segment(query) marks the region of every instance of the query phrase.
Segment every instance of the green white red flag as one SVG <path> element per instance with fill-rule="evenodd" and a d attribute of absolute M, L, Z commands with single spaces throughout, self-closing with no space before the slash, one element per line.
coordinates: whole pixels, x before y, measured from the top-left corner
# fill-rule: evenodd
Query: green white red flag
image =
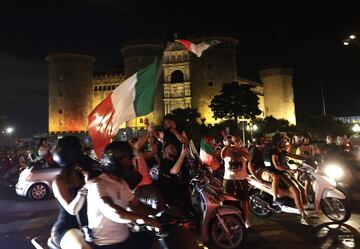
<path fill-rule="evenodd" d="M 202 42 L 198 44 L 195 44 L 190 41 L 182 39 L 177 39 L 175 41 L 181 44 L 188 50 L 193 53 L 198 57 L 201 57 L 202 53 L 206 50 L 219 44 L 220 44 L 220 41 L 216 40 L 207 40 Z"/>
<path fill-rule="evenodd" d="M 200 158 L 203 163 L 209 166 L 210 166 L 213 159 L 214 151 L 214 150 L 213 146 L 209 143 L 208 143 L 203 139 L 201 139 L 200 146 Z"/>
<path fill-rule="evenodd" d="M 154 107 L 154 101 L 156 85 L 157 68 L 157 61 L 134 74 L 123 82 L 108 96 L 88 115 L 88 133 L 92 139 L 94 150 L 99 160 L 101 158 L 105 147 L 117 133 L 122 124 L 137 117 L 146 115 L 153 111 Z"/>

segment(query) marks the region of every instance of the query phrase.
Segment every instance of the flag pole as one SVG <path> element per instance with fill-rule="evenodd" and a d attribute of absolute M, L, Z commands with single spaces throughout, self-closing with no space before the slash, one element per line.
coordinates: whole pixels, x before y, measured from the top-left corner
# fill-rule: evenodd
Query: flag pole
<path fill-rule="evenodd" d="M 322 109 L 323 113 L 323 116 L 326 116 L 326 109 L 325 104 L 324 93 L 323 88 L 323 84 L 321 81 L 321 87 L 322 101 L 323 111 Z"/>

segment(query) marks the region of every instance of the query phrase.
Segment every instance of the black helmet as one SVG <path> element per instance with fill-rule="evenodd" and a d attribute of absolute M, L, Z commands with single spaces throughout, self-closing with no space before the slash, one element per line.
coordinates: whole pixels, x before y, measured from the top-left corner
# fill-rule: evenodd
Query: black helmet
<path fill-rule="evenodd" d="M 81 160 L 82 156 L 82 149 L 80 141 L 77 137 L 73 136 L 67 136 L 63 138 L 62 138 L 57 141 L 57 144 L 53 152 L 53 160 L 58 164 L 63 167 L 68 166 L 72 166 L 79 162 Z"/>
<path fill-rule="evenodd" d="M 252 142 L 256 145 L 257 144 L 259 144 L 261 138 L 266 137 L 264 133 L 258 133 L 254 134 L 252 138 Z"/>
<path fill-rule="evenodd" d="M 114 141 L 106 146 L 103 153 L 102 160 L 101 160 L 103 165 L 106 172 L 113 174 L 120 177 L 124 177 L 124 165 L 121 165 L 120 160 L 125 157 L 128 156 L 132 158 L 134 156 L 132 148 L 128 142 L 118 141 Z"/>
<path fill-rule="evenodd" d="M 129 143 L 120 141 L 116 141 L 107 145 L 104 150 L 102 161 L 104 168 L 105 172 L 119 177 L 125 180 L 129 184 L 130 189 L 134 189 L 138 185 L 142 179 L 142 175 L 133 167 L 132 162 L 128 165 L 122 165 L 121 159 L 128 157 L 128 159 L 132 159 L 134 156 L 133 150 Z"/>

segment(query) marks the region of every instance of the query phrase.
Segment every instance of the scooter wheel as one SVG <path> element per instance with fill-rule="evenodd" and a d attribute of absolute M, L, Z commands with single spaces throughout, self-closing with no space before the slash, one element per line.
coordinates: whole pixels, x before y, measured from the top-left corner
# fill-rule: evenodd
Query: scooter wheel
<path fill-rule="evenodd" d="M 257 193 L 252 194 L 249 199 L 249 207 L 252 213 L 259 217 L 263 218 L 267 218 L 271 216 L 272 215 L 272 211 L 267 207 L 269 206 L 268 202 L 263 199 L 261 193 L 259 192 L 255 192 Z"/>
<path fill-rule="evenodd" d="M 240 248 L 246 239 L 246 229 L 244 223 L 239 216 L 231 214 L 226 215 L 222 215 L 221 217 L 225 224 L 227 229 L 229 230 L 229 234 L 227 236 L 224 230 L 217 218 L 213 218 L 210 223 L 208 233 L 209 231 L 209 243 L 208 247 L 218 249 L 231 249 Z"/>
<path fill-rule="evenodd" d="M 346 200 L 335 198 L 325 198 L 327 199 L 322 199 L 320 203 L 323 213 L 331 220 L 337 223 L 343 223 L 350 219 L 351 213 L 350 208 L 346 201 Z"/>

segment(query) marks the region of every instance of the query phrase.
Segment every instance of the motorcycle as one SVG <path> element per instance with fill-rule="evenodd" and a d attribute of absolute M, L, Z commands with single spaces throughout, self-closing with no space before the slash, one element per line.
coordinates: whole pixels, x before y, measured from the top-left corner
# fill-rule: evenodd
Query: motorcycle
<path fill-rule="evenodd" d="M 350 218 L 351 214 L 346 195 L 337 189 L 336 188 L 337 185 L 336 180 L 326 176 L 324 170 L 319 169 L 315 169 L 306 163 L 298 164 L 298 171 L 301 173 L 305 173 L 310 177 L 311 183 L 312 198 L 316 213 L 322 211 L 329 219 L 335 222 L 340 223 L 346 222 Z M 250 209 L 255 215 L 265 218 L 270 216 L 274 213 L 279 213 L 283 212 L 287 213 L 300 214 L 299 210 L 296 208 L 289 192 L 280 188 L 278 195 L 281 204 L 273 206 L 272 188 L 271 183 L 262 183 L 258 181 L 253 177 L 249 177 L 248 181 L 251 187 L 249 203 Z M 294 164 L 295 163 L 289 160 L 289 165 Z"/>
<path fill-rule="evenodd" d="M 200 238 L 199 240 L 208 244 L 210 248 L 239 248 L 244 242 L 246 238 L 246 232 L 245 225 L 243 221 L 241 211 L 235 206 L 238 201 L 237 199 L 231 196 L 224 194 L 219 186 L 214 185 L 214 179 L 210 180 L 207 176 L 207 172 L 199 167 L 190 182 L 191 194 L 191 200 L 195 213 L 199 218 L 199 232 Z"/>
<path fill-rule="evenodd" d="M 146 224 L 132 223 L 127 224 L 132 232 L 144 232 L 144 231 L 152 233 L 156 238 L 154 242 L 159 244 L 160 248 L 165 249 L 169 249 L 169 244 L 166 238 L 169 236 L 169 232 L 172 228 L 177 226 L 180 227 L 188 221 L 183 218 L 170 215 L 164 212 L 162 212 L 151 218 L 157 219 L 162 225 L 161 229 L 154 228 Z M 39 238 L 36 237 L 31 240 L 32 245 L 37 249 L 61 249 L 53 242 L 51 238 L 47 239 L 46 243 Z M 86 232 L 83 234 L 87 234 Z M 154 246 L 157 248 L 159 247 Z"/>

